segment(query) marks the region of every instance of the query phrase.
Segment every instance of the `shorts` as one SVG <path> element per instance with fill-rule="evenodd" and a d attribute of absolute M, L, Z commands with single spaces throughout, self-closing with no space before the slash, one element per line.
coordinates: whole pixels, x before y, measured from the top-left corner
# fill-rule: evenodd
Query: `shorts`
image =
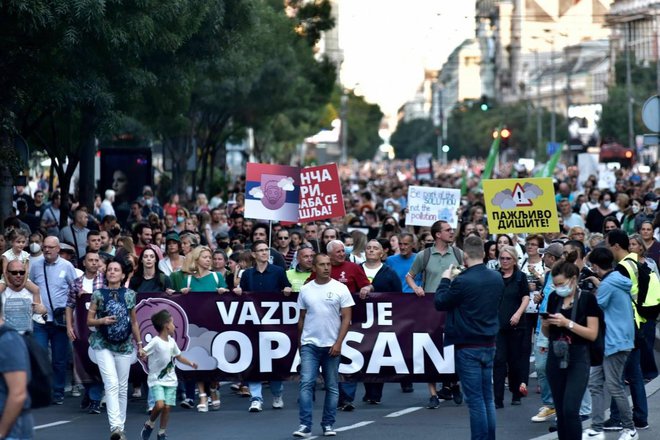
<path fill-rule="evenodd" d="M 149 388 L 155 401 L 164 401 L 164 404 L 168 406 L 176 406 L 176 396 L 177 386 L 167 386 L 155 385 Z"/>

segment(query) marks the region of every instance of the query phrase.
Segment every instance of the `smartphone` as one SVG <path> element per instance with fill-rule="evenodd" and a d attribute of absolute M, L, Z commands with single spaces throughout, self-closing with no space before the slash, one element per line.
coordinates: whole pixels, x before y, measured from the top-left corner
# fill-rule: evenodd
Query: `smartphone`
<path fill-rule="evenodd" d="M 547 319 L 549 315 L 549 313 L 547 312 L 542 312 L 538 314 L 540 315 L 542 319 Z"/>

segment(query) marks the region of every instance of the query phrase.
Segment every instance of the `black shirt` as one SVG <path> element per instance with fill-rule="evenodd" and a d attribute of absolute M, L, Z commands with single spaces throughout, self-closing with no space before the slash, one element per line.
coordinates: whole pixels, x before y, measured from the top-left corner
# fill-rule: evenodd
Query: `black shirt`
<path fill-rule="evenodd" d="M 587 326 L 587 317 L 599 317 L 599 307 L 595 295 L 582 293 L 579 297 L 578 304 L 578 308 L 574 322 L 583 326 Z M 567 328 L 549 325 L 549 340 L 552 341 L 556 340 L 563 336 L 569 336 L 573 345 L 585 345 L 593 342 L 579 336 Z M 548 300 L 547 309 L 548 313 L 552 314 L 557 313 L 558 304 L 563 300 L 553 290 Z M 572 315 L 572 308 L 561 309 L 561 314 L 570 320 Z"/>
<path fill-rule="evenodd" d="M 517 326 L 512 327 L 510 323 L 510 319 L 520 306 L 524 298 L 529 295 L 529 288 L 525 274 L 517 268 L 510 277 L 503 277 L 504 287 L 502 298 L 498 311 L 500 330 L 504 330 L 513 328 L 520 329 L 525 328 L 525 319 L 521 318 Z"/>

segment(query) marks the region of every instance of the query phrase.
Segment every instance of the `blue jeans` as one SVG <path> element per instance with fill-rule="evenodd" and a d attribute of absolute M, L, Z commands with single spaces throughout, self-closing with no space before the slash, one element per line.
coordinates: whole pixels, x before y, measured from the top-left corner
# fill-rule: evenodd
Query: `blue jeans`
<path fill-rule="evenodd" d="M 251 394 L 251 401 L 258 400 L 263 402 L 262 389 L 262 382 L 248 382 L 249 390 Z M 271 394 L 275 397 L 281 397 L 283 392 L 283 381 L 270 381 Z"/>
<path fill-rule="evenodd" d="M 335 421 L 339 396 L 338 383 L 338 373 L 341 356 L 330 356 L 329 351 L 329 347 L 317 347 L 313 345 L 307 344 L 300 347 L 300 356 L 301 360 L 300 367 L 299 400 L 299 412 L 300 424 L 311 428 L 312 424 L 313 397 L 320 368 L 326 390 L 321 425 L 324 426 L 333 425 Z"/>
<path fill-rule="evenodd" d="M 548 348 L 543 347 L 544 352 L 540 350 L 543 349 L 537 345 L 534 352 L 535 360 L 535 367 L 537 374 L 537 379 L 541 393 L 541 398 L 543 405 L 554 409 L 554 403 L 548 380 L 547 382 L 546 368 L 548 353 Z"/>
<path fill-rule="evenodd" d="M 469 408 L 470 416 L 471 440 L 494 440 L 496 436 L 496 420 L 492 381 L 495 352 L 495 347 L 479 347 L 456 349 L 455 354 L 456 371 L 463 386 L 463 392 Z"/>
<path fill-rule="evenodd" d="M 355 399 L 356 392 L 357 388 L 357 382 L 340 382 L 339 385 L 339 400 L 342 404 L 347 403 L 352 403 Z"/>
<path fill-rule="evenodd" d="M 648 421 L 648 406 L 640 364 L 640 350 L 636 348 L 630 352 L 624 368 L 623 376 L 629 383 L 630 393 L 633 404 L 633 420 L 636 425 L 645 425 Z M 613 421 L 620 422 L 621 420 L 617 406 L 612 399 L 610 417 Z"/>
<path fill-rule="evenodd" d="M 57 327 L 51 322 L 44 324 L 40 324 L 35 322 L 33 335 L 37 342 L 48 351 L 50 343 L 52 365 L 54 374 L 53 381 L 53 393 L 55 398 L 63 397 L 66 379 L 67 367 L 70 351 L 70 344 L 65 327 Z"/>
<path fill-rule="evenodd" d="M 103 398 L 104 386 L 102 382 L 92 382 L 90 383 L 85 383 L 84 385 L 85 391 L 90 400 L 98 402 Z"/>

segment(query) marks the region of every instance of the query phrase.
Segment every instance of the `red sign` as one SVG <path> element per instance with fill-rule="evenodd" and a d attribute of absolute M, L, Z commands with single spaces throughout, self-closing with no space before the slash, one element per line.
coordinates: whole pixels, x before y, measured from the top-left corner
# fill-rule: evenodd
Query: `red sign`
<path fill-rule="evenodd" d="M 345 215 L 345 209 L 342 195 L 341 184 L 339 179 L 337 167 L 335 163 L 331 164 L 314 167 L 305 168 L 300 171 L 300 192 L 299 215 L 299 222 L 306 222 L 343 216 Z"/>

